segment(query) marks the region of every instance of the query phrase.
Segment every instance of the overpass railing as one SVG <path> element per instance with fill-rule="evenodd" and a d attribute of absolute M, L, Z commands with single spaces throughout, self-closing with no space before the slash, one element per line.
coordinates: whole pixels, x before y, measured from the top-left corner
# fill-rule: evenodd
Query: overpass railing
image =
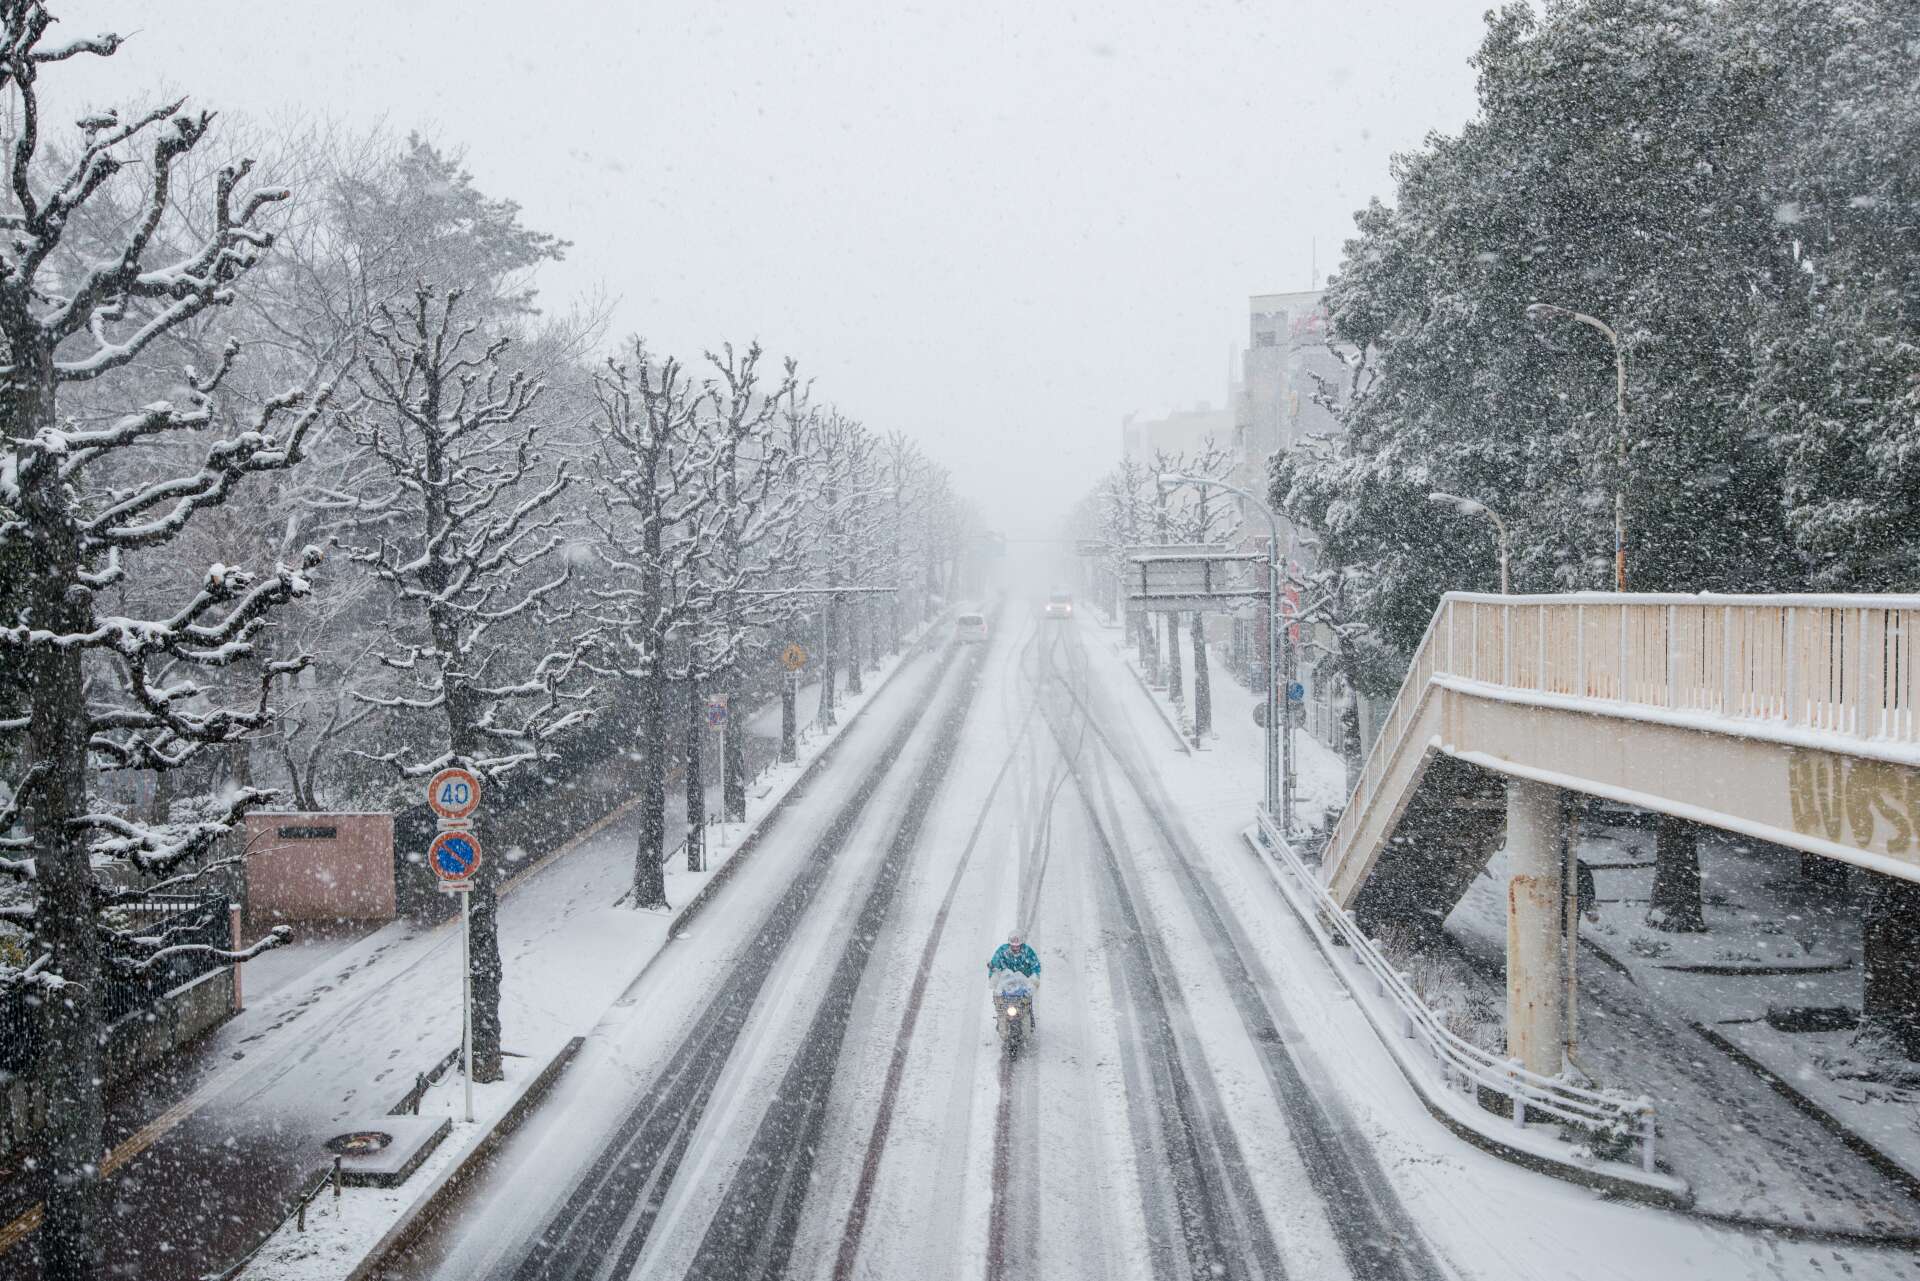
<path fill-rule="evenodd" d="M 1920 620 L 1920 597 L 1869 595 L 1621 595 L 1496 596 L 1449 593 L 1436 617 L 1442 628 L 1435 672 L 1519 690 L 1681 713 L 1693 713 L 1871 740 L 1913 743 L 1920 735 L 1913 709 L 1920 698 L 1920 672 L 1915 672 L 1915 623 Z"/>
<path fill-rule="evenodd" d="M 1621 594 L 1506 595 L 1450 593 L 1443 598 L 1325 849 L 1322 867 L 1330 870 L 1347 851 L 1436 679 L 1463 681 L 1582 709 L 1689 723 L 1702 728 L 1791 739 L 1805 733 L 1856 740 L 1866 755 L 1920 748 L 1920 596 L 1816 594 L 1795 595 Z"/>

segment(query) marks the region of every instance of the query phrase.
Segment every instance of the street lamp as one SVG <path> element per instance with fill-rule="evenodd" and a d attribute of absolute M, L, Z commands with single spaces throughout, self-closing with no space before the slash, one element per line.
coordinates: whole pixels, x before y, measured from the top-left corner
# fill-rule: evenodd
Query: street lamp
<path fill-rule="evenodd" d="M 1605 336 L 1613 347 L 1616 369 L 1617 460 L 1619 473 L 1615 487 L 1615 590 L 1621 592 L 1626 591 L 1626 546 L 1624 493 L 1627 471 L 1629 445 L 1626 400 L 1627 371 L 1625 350 L 1615 329 L 1594 316 L 1548 303 L 1534 302 L 1525 309 L 1528 318 L 1537 322 L 1547 317 L 1564 317 L 1594 328 Z"/>
<path fill-rule="evenodd" d="M 1265 732 L 1265 809 L 1270 818 L 1278 809 L 1283 837 L 1291 838 L 1294 803 L 1293 729 L 1291 715 L 1285 718 L 1284 733 L 1281 728 L 1285 694 L 1294 681 L 1295 651 L 1290 639 L 1285 648 L 1285 671 L 1280 668 L 1280 579 L 1286 565 L 1292 564 L 1293 534 L 1290 524 L 1286 564 L 1280 560 L 1278 519 L 1262 499 L 1249 490 L 1214 478 L 1178 473 L 1163 473 L 1157 478 L 1161 488 L 1183 484 L 1220 489 L 1236 495 L 1259 509 L 1269 523 L 1268 570 L 1268 648 Z"/>
<path fill-rule="evenodd" d="M 1502 594 L 1510 594 L 1509 562 L 1510 558 L 1510 542 L 1507 528 L 1502 518 L 1483 503 L 1473 499 L 1437 492 L 1428 494 L 1429 501 L 1434 504 L 1451 507 L 1462 515 L 1471 516 L 1485 516 L 1495 526 L 1500 575 L 1500 590 Z"/>

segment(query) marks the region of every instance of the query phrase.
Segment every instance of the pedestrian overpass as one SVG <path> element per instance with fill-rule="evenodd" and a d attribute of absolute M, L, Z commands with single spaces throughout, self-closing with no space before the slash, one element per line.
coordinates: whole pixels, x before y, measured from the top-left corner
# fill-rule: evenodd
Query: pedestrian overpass
<path fill-rule="evenodd" d="M 1504 841 L 1509 851 L 1509 1052 L 1533 1072 L 1558 1073 L 1562 1011 L 1558 988 L 1571 885 L 1564 884 L 1560 795 L 1569 790 L 1683 818 L 1910 881 L 1920 880 L 1920 597 L 1595 594 L 1516 596 L 1449 593 L 1435 614 L 1353 792 L 1321 855 L 1321 874 L 1334 901 L 1369 929 L 1393 920 L 1438 927 Z"/>

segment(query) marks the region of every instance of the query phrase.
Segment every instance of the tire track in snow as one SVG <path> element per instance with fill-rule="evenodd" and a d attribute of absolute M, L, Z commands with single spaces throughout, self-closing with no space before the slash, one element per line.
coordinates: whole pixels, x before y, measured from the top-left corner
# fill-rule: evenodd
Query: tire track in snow
<path fill-rule="evenodd" d="M 912 1040 L 932 972 L 935 955 L 962 880 L 997 795 L 1016 758 L 1029 729 L 1034 707 L 1030 705 L 1020 720 L 1005 757 L 977 812 L 976 818 L 926 940 L 894 1043 L 875 1121 L 866 1146 L 859 1177 L 843 1231 L 833 1273 L 834 1281 L 852 1281 L 872 1197 L 891 1127 Z M 1024 648 L 1016 662 L 1023 663 L 1025 652 L 1032 647 L 1037 634 Z"/>
<path fill-rule="evenodd" d="M 1157 958 L 1110 833 L 1124 832 L 1098 755 L 1090 771 L 1075 758 L 1071 771 L 1101 861 L 1110 908 L 1124 928 L 1119 967 L 1143 1017 L 1136 1046 L 1149 1080 L 1161 1148 L 1168 1157 L 1175 1216 L 1184 1244 L 1187 1275 L 1194 1278 L 1254 1277 L 1266 1281 L 1279 1281 L 1287 1275 L 1226 1111 L 1205 1074 L 1190 1074 L 1180 1054 L 1179 1041 L 1192 1038 L 1191 1023 L 1178 991 L 1162 983 L 1159 974 L 1173 972 L 1165 958 Z M 1075 683 L 1084 680 L 1084 668 L 1073 660 L 1078 645 L 1069 648 L 1069 670 L 1062 685 L 1083 727 L 1105 741 Z M 1067 733 L 1050 707 L 1044 709 L 1049 727 L 1065 753 Z M 1106 817 L 1101 815 L 1100 792 L 1105 792 Z"/>
<path fill-rule="evenodd" d="M 904 872 L 917 846 L 921 828 L 937 797 L 977 691 L 983 651 L 973 651 L 962 672 L 961 687 L 942 716 L 931 759 L 920 776 L 830 978 L 825 995 L 815 1015 L 703 1237 L 686 1276 L 719 1280 L 784 1277 L 803 1213 L 816 1150 L 856 992 Z M 613 1275 L 624 1276 L 639 1260 L 638 1244 L 622 1252 Z"/>
<path fill-rule="evenodd" d="M 1308 1073 L 1288 1045 L 1298 1038 L 1284 1012 L 1271 1008 L 1264 995 L 1273 985 L 1257 957 L 1250 961 L 1239 928 L 1224 915 L 1190 857 L 1191 842 L 1182 838 L 1156 798 L 1151 782 L 1114 744 L 1094 718 L 1081 693 L 1069 686 L 1068 692 L 1080 708 L 1085 724 L 1120 770 L 1159 835 L 1184 896 L 1203 929 L 1233 1001 L 1284 1114 L 1308 1176 L 1327 1208 L 1327 1218 L 1353 1275 L 1366 1281 L 1438 1281 L 1448 1275 L 1395 1195 L 1366 1138 L 1346 1111 L 1308 1083 Z M 1073 662 L 1084 672 L 1085 656 L 1075 647 Z M 1114 831 L 1122 830 L 1114 813 Z"/>
<path fill-rule="evenodd" d="M 870 800 L 898 762 L 951 669 L 937 665 L 910 713 L 888 741 L 879 768 L 868 775 L 836 813 L 795 878 L 771 910 L 751 949 L 728 977 L 648 1091 L 638 1099 L 515 1272 L 516 1281 L 559 1281 L 608 1275 L 607 1260 L 629 1256 L 627 1270 L 644 1247 L 693 1134 L 762 987 L 830 869 L 840 855 Z"/>
<path fill-rule="evenodd" d="M 1024 1163 L 1029 1171 L 1038 1170 L 1038 1136 L 1037 1075 L 1032 1071 L 1016 1079 L 1014 1058 L 1002 1052 L 999 1065 L 998 1090 L 993 1142 L 986 1279 L 1002 1281 L 1009 1273 L 1009 1237 L 1015 1175 L 1016 1083 L 1025 1085 L 1017 1128 L 1026 1138 Z M 1021 877 L 1016 918 L 1024 932 L 1032 933 L 1052 847 L 1053 816 L 1057 799 L 1084 744 L 1085 725 L 1069 753 L 1063 741 L 1056 744 L 1060 754 L 1037 807 L 1039 811 L 1031 839 L 1025 846 L 1027 868 Z M 1029 710 L 1043 707 L 1055 668 L 1054 658 L 1061 641 L 1061 630 L 1052 628 L 1044 658 L 1036 651 L 1035 671 L 1030 677 L 1022 665 L 1019 673 L 1033 691 Z M 1023 1203 L 1034 1216 L 1025 1233 L 1029 1240 L 1038 1239 L 1038 1198 L 1026 1198 Z"/>

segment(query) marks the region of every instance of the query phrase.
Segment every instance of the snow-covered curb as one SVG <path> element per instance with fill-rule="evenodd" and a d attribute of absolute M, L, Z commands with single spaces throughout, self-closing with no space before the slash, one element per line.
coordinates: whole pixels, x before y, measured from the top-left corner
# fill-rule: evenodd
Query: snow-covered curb
<path fill-rule="evenodd" d="M 1133 678 L 1143 694 L 1172 734 L 1182 753 L 1191 756 L 1194 750 L 1187 738 L 1186 732 L 1172 712 L 1169 701 L 1159 696 L 1149 684 L 1137 666 L 1125 651 L 1123 642 L 1109 638 L 1108 643 L 1119 659 L 1121 664 Z"/>
<path fill-rule="evenodd" d="M 1241 835 L 1255 858 L 1268 873 L 1401 1072 L 1429 1112 L 1457 1135 L 1478 1147 L 1530 1169 L 1629 1198 L 1685 1209 L 1691 1204 L 1691 1191 L 1684 1180 L 1624 1163 L 1579 1156 L 1576 1145 L 1531 1126 L 1519 1127 L 1481 1108 L 1478 1103 L 1438 1084 L 1427 1064 L 1413 1054 L 1413 1043 L 1397 1032 L 1404 1016 L 1367 984 L 1353 982 L 1353 966 L 1341 963 L 1346 948 L 1338 947 L 1293 877 L 1267 849 L 1257 825 L 1248 827 Z"/>
<path fill-rule="evenodd" d="M 447 1072 L 420 1100 L 420 1116 L 448 1115 L 452 1128 L 416 1171 L 400 1186 L 323 1188 L 307 1207 L 302 1228 L 297 1211 L 257 1249 L 240 1271 L 223 1274 L 232 1281 L 364 1281 L 419 1228 L 438 1201 L 458 1184 L 463 1175 L 518 1126 L 582 1045 L 584 1038 L 574 1037 L 543 1065 L 512 1057 L 504 1060 L 502 1081 L 474 1086 L 474 1122 L 463 1121 L 464 1093 L 459 1075 Z"/>

